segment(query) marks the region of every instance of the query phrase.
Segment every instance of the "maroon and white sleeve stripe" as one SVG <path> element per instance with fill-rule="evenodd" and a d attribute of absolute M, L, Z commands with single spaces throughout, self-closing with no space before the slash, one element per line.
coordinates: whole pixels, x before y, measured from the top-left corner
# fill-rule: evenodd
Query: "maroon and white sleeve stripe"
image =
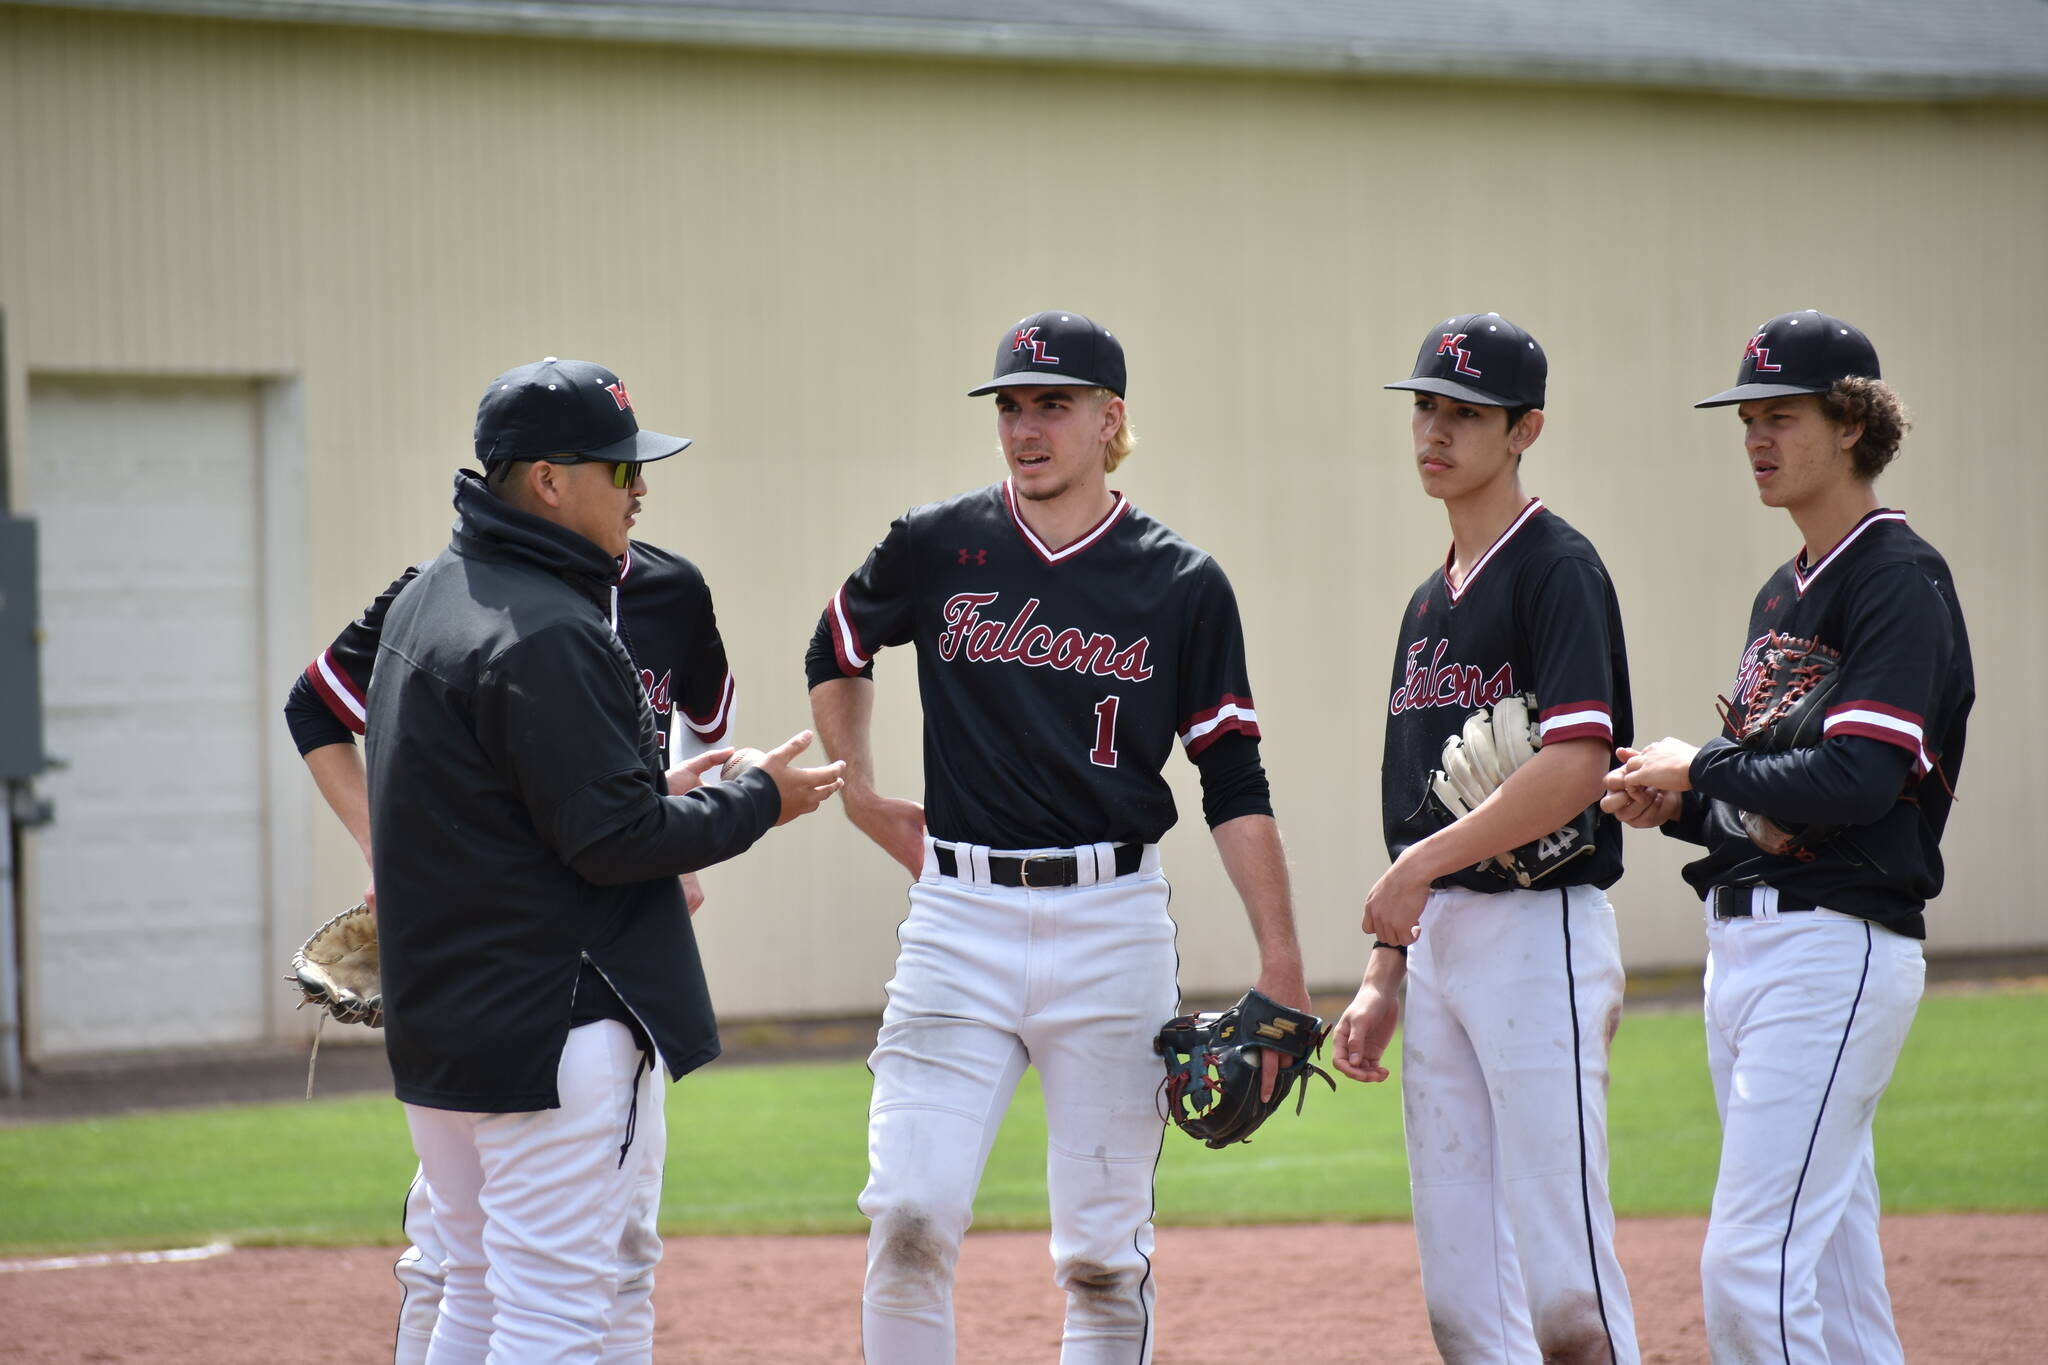
<path fill-rule="evenodd" d="M 1823 736 L 1851 735 L 1869 738 L 1904 748 L 1914 756 L 1917 774 L 1924 775 L 1934 766 L 1924 744 L 1923 718 L 1918 714 L 1874 700 L 1860 699 L 1841 703 L 1829 709 L 1823 721 Z"/>
<path fill-rule="evenodd" d="M 365 731 L 366 710 L 363 692 L 333 658 L 333 650 L 329 649 L 322 652 L 305 671 L 309 683 L 335 716 L 354 733 L 360 735 Z"/>
<path fill-rule="evenodd" d="M 725 737 L 730 724 L 735 693 L 735 681 L 729 668 L 725 673 L 716 703 L 710 712 L 701 715 L 681 706 L 677 708 L 684 724 L 697 739 L 713 747 Z"/>
<path fill-rule="evenodd" d="M 1614 736 L 1611 709 L 1607 703 L 1596 701 L 1577 701 L 1543 708 L 1539 713 L 1538 724 L 1540 738 L 1543 743 L 1585 738 L 1599 739 L 1611 743 Z"/>
<path fill-rule="evenodd" d="M 1194 758 L 1221 736 L 1231 733 L 1239 733 L 1255 739 L 1261 736 L 1252 698 L 1226 694 L 1217 705 L 1193 716 L 1181 729 L 1180 736 L 1190 758 Z"/>
<path fill-rule="evenodd" d="M 846 590 L 843 584 L 828 605 L 831 634 L 838 665 L 846 676 L 858 676 L 871 663 L 872 655 L 862 647 L 858 633 L 846 609 Z"/>

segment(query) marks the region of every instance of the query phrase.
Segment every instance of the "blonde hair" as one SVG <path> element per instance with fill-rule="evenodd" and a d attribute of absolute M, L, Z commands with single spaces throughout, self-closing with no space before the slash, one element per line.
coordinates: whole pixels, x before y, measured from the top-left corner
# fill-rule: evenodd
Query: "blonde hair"
<path fill-rule="evenodd" d="M 1107 472 L 1114 472 L 1124 460 L 1133 453 L 1139 437 L 1130 423 L 1126 409 L 1116 430 L 1105 444 L 1105 467 Z M 1118 396 L 1106 388 L 1097 388 L 1093 391 L 1098 397 L 1098 405 Z"/>

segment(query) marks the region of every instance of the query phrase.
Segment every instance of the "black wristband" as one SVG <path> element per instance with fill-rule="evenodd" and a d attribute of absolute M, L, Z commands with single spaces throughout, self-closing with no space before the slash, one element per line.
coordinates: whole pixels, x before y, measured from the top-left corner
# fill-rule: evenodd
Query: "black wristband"
<path fill-rule="evenodd" d="M 1372 945 L 1372 950 L 1387 950 L 1396 952 L 1404 957 L 1408 955 L 1408 946 L 1376 940 Z"/>

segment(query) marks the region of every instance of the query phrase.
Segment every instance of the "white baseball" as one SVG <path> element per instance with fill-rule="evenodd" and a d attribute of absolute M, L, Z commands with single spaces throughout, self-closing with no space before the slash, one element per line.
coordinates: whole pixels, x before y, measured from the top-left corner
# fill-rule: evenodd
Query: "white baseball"
<path fill-rule="evenodd" d="M 721 780 L 731 780 L 748 769 L 758 765 L 767 756 L 760 749 L 748 747 L 740 747 L 725 761 L 720 771 Z"/>

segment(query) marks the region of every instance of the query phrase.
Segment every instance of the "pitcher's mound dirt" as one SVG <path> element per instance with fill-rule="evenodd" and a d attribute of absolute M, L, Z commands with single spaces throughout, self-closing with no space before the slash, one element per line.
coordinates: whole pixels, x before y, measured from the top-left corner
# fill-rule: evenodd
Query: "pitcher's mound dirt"
<path fill-rule="evenodd" d="M 388 1360 L 398 1293 L 389 1271 L 392 1248 L 250 1249 L 191 1263 L 0 1272 L 0 1361 L 173 1365 L 261 1365 L 300 1360 L 375 1362 Z M 1156 1264 L 1160 1281 L 1158 1365 L 1400 1365 L 1433 1360 L 1407 1224 L 1161 1230 Z M 657 1361 L 729 1365 L 841 1365 L 859 1360 L 858 1304 L 863 1258 L 861 1238 L 670 1238 L 659 1282 Z M 2048 1358 L 2048 1216 L 1894 1216 L 1884 1222 L 1889 1280 L 1907 1356 L 1917 1365 L 2037 1365 Z M 960 1365 L 1026 1365 L 1057 1360 L 1061 1299 L 1051 1287 L 1044 1233 L 978 1233 L 963 1250 L 958 1288 Z M 1656 1365 L 1705 1361 L 1696 1264 L 1704 1223 L 1693 1219 L 1649 1219 L 1623 1222 L 1618 1247 L 1631 1282 L 1644 1361 Z M 1291 1304 L 1285 1289 L 1305 1280 L 1307 1289 Z"/>

